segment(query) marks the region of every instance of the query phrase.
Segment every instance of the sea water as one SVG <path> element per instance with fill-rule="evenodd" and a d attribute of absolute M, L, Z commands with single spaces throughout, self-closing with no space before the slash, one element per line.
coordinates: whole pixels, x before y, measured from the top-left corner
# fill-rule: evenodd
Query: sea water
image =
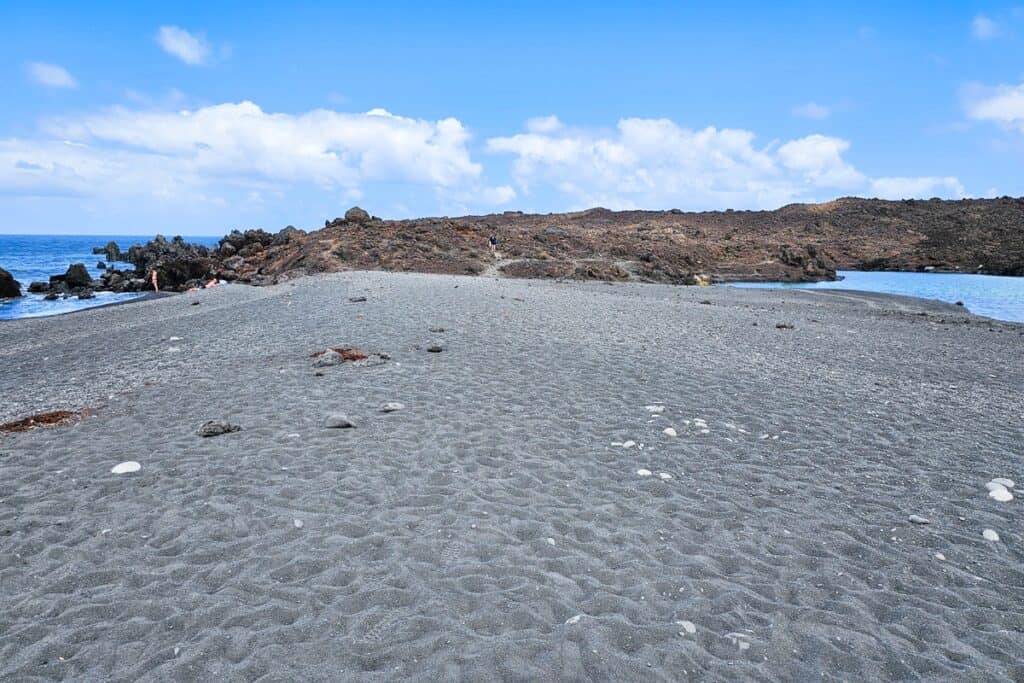
<path fill-rule="evenodd" d="M 116 242 L 124 253 L 133 245 L 147 243 L 154 235 L 127 236 L 123 235 L 0 235 L 0 267 L 8 271 L 20 282 L 24 294 L 31 281 L 47 281 L 51 275 L 63 274 L 72 263 L 84 263 L 93 279 L 103 272 L 95 267 L 98 262 L 107 260 L 105 255 L 92 253 L 92 247 L 102 247 L 111 241 Z M 47 301 L 42 294 L 31 294 L 15 299 L 0 299 L 0 320 L 51 315 L 130 300 L 142 295 L 135 293 L 119 293 L 97 292 L 94 299 L 80 300 L 76 297 Z M 187 237 L 186 241 L 207 246 L 216 245 L 218 237 Z M 118 269 L 131 269 L 130 264 L 114 263 Z"/>
<path fill-rule="evenodd" d="M 835 289 L 884 293 L 916 297 L 953 303 L 962 302 L 972 313 L 1004 321 L 1024 322 L 1024 277 L 1014 277 L 951 273 L 838 271 L 843 280 L 809 283 L 732 283 L 732 286 L 762 288 Z"/>

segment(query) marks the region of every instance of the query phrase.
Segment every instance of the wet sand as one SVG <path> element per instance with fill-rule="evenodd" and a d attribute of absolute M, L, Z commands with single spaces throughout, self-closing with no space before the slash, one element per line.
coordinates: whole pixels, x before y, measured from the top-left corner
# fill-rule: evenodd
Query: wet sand
<path fill-rule="evenodd" d="M 990 322 L 941 303 L 853 293 L 566 283 L 349 272 L 264 288 L 233 286 L 62 316 L 0 323 L 0 423 L 46 410 L 90 408 L 91 414 L 73 425 L 0 436 L 0 679 L 129 680 L 1019 680 L 1024 678 L 1024 495 L 997 501 L 985 487 L 995 477 L 1024 484 L 1024 326 Z M 314 368 L 310 355 L 330 345 L 390 355 L 385 363 Z M 242 431 L 201 439 L 199 425 L 221 418 Z M 348 416 L 355 429 L 324 428 L 335 412 Z M 139 471 L 114 475 L 112 467 L 138 461 Z M 400 411 L 380 412 L 384 402 L 402 402 Z"/>

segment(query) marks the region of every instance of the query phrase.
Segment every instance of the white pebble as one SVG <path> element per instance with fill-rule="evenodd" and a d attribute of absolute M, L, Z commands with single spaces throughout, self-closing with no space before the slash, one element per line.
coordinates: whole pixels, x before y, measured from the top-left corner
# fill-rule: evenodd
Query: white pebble
<path fill-rule="evenodd" d="M 633 440 L 628 440 L 622 443 L 622 447 L 627 449 L 635 446 L 636 444 Z"/>
<path fill-rule="evenodd" d="M 399 411 L 405 408 L 404 404 L 397 402 L 387 402 L 382 404 L 380 410 L 386 413 Z"/>
<path fill-rule="evenodd" d="M 669 480 L 673 478 L 671 474 L 664 472 L 660 472 L 658 476 L 663 480 Z"/>
<path fill-rule="evenodd" d="M 985 529 L 982 534 L 985 539 L 992 542 L 999 542 L 1000 538 L 997 532 L 991 529 Z"/>
<path fill-rule="evenodd" d="M 677 621 L 675 623 L 683 628 L 684 631 L 688 634 L 694 634 L 696 631 L 696 626 L 691 621 L 685 620 Z"/>
<path fill-rule="evenodd" d="M 566 620 L 565 625 L 573 625 L 579 623 L 583 615 L 576 615 Z"/>
<path fill-rule="evenodd" d="M 305 526 L 303 520 L 299 519 L 295 519 L 293 522 L 295 528 L 297 529 L 301 529 Z"/>
<path fill-rule="evenodd" d="M 663 433 L 671 437 L 675 437 L 677 436 L 677 432 L 674 428 L 670 427 L 663 429 Z"/>
<path fill-rule="evenodd" d="M 1014 481 L 1010 479 L 1001 477 L 992 479 L 990 483 L 997 484 L 1009 489 L 1015 487 Z"/>
<path fill-rule="evenodd" d="M 648 412 L 653 413 L 662 413 L 666 408 L 662 405 L 649 405 L 644 407 Z"/>
<path fill-rule="evenodd" d="M 177 342 L 182 340 L 182 338 L 175 336 L 171 336 L 168 341 L 173 342 Z"/>
<path fill-rule="evenodd" d="M 648 477 L 652 475 L 652 472 L 649 470 L 641 468 L 636 471 L 637 475 L 641 476 L 642 477 Z"/>
<path fill-rule="evenodd" d="M 180 352 L 180 348 L 179 347 L 172 346 L 167 348 L 167 353 L 176 353 Z"/>
<path fill-rule="evenodd" d="M 939 552 L 938 552 L 936 553 L 935 554 L 935 558 L 941 561 L 945 561 L 947 559 L 946 558 L 943 553 Z"/>
<path fill-rule="evenodd" d="M 1013 500 L 1013 495 L 1005 488 L 1001 486 L 989 490 L 989 496 L 999 502 L 1007 502 Z"/>
<path fill-rule="evenodd" d="M 550 537 L 546 539 L 546 541 L 547 543 L 552 546 L 555 546 L 556 544 L 555 540 L 552 538 Z"/>
<path fill-rule="evenodd" d="M 137 472 L 141 469 L 141 465 L 137 462 L 133 461 L 126 461 L 117 465 L 110 470 L 112 474 L 121 474 Z"/>

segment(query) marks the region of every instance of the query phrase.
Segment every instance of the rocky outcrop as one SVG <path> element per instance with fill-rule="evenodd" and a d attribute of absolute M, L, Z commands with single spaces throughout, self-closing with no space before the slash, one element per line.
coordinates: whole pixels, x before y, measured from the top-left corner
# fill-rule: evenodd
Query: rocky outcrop
<path fill-rule="evenodd" d="M 14 298 L 22 296 L 20 283 L 6 270 L 0 268 L 0 298 Z"/>
<path fill-rule="evenodd" d="M 95 247 L 91 250 L 93 254 L 104 254 L 107 261 L 123 261 L 124 259 L 118 244 L 114 241 L 110 241 L 103 247 Z"/>
<path fill-rule="evenodd" d="M 178 235 L 169 241 L 160 234 L 145 245 L 136 245 L 129 248 L 126 260 L 136 268 L 132 279 L 141 279 L 148 284 L 152 273 L 156 272 L 159 286 L 162 291 L 181 291 L 200 286 L 214 276 L 217 265 L 217 260 L 206 247 L 189 243 Z M 126 273 L 119 273 L 123 280 Z M 151 285 L 143 285 L 151 290 Z"/>

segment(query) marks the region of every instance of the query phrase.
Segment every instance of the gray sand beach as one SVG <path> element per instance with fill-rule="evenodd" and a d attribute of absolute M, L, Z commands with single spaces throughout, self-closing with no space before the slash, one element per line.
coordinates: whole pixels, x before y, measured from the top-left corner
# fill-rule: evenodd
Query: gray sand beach
<path fill-rule="evenodd" d="M 1024 680 L 1024 482 L 1024 326 L 993 322 L 940 303 L 856 293 L 550 282 L 407 274 L 345 273 L 259 288 L 236 285 L 63 316 L 0 323 L 0 423 L 55 409 L 90 410 L 75 424 L 0 435 L 0 680 L 379 681 Z M 352 347 L 389 357 L 316 368 L 310 356 L 329 347 Z M 208 420 L 227 420 L 241 430 L 204 439 L 196 432 Z M 989 495 L 993 478 L 1014 479 L 1010 501 Z M 111 468 L 132 460 L 139 470 L 116 475 Z M 355 428 L 325 427 L 341 413 Z"/>

